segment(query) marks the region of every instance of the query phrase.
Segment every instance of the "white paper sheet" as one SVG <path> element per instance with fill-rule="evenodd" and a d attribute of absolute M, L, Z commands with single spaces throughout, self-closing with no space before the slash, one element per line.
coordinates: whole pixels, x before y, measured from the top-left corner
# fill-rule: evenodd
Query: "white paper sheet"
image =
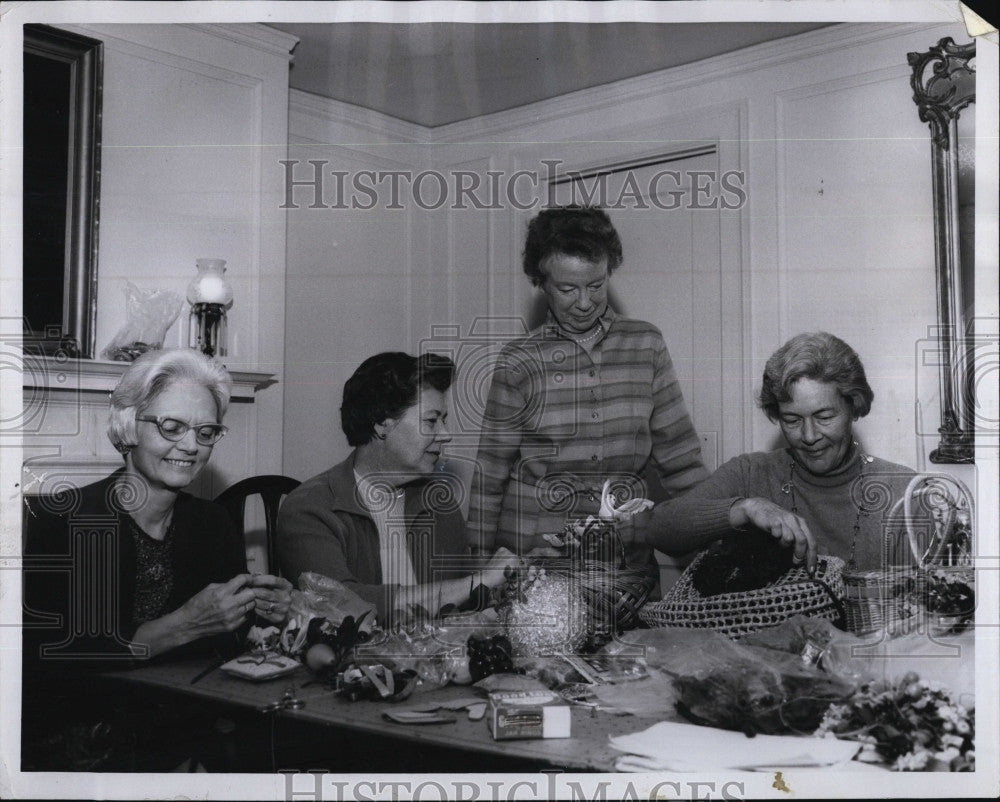
<path fill-rule="evenodd" d="M 617 770 L 626 771 L 742 769 L 763 769 L 833 765 L 851 760 L 860 748 L 859 743 L 828 738 L 759 735 L 750 738 L 741 733 L 677 722 L 661 722 L 645 730 L 609 738 L 611 747 L 630 754 L 615 765 Z"/>

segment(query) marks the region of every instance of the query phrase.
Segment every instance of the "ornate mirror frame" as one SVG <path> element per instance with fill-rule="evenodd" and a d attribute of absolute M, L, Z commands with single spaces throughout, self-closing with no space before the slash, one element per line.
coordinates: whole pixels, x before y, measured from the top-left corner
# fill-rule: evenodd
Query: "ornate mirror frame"
<path fill-rule="evenodd" d="M 95 358 L 100 166 L 102 115 L 103 42 L 48 26 L 28 24 L 24 26 L 25 84 L 29 85 L 29 57 L 65 66 L 65 85 L 44 87 L 45 94 L 58 93 L 45 113 L 28 114 L 29 95 L 25 92 L 25 126 L 24 233 L 23 269 L 26 279 L 30 274 L 44 281 L 61 282 L 61 290 L 44 294 L 38 302 L 25 297 L 24 332 L 25 346 L 46 354 L 61 354 L 81 358 Z M 65 172 L 58 168 L 59 175 L 29 170 L 29 165 L 66 164 Z M 56 242 L 55 251 L 36 247 L 36 243 Z M 57 126 L 49 122 L 54 117 L 64 117 Z"/>
<path fill-rule="evenodd" d="M 974 155 L 972 143 L 959 144 L 958 120 L 963 109 L 975 102 L 975 42 L 959 45 L 947 36 L 924 53 L 908 52 L 914 103 L 918 106 L 920 120 L 929 123 L 931 133 L 938 333 L 940 349 L 939 386 L 941 406 L 940 442 L 929 458 L 934 463 L 971 463 L 974 459 L 973 407 L 974 403 L 972 331 L 973 317 L 968 305 L 974 284 L 968 278 L 973 275 L 971 226 L 975 213 L 960 215 L 960 173 L 965 173 L 960 164 L 960 147 Z"/>

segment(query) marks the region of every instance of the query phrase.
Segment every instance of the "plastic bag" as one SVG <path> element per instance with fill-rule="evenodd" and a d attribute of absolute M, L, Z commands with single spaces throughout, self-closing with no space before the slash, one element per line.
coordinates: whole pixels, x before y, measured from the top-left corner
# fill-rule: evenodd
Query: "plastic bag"
<path fill-rule="evenodd" d="M 860 636 L 838 630 L 828 620 L 797 616 L 776 627 L 757 632 L 740 641 L 743 645 L 763 647 L 800 655 L 805 650 L 807 642 L 824 644 L 819 664 L 827 673 L 858 685 L 875 681 L 890 683 L 897 682 L 908 673 L 915 673 L 922 679 L 941 683 L 970 708 L 974 706 L 975 686 L 975 640 L 973 630 L 938 638 L 930 637 L 926 631 L 918 630 L 894 637 L 883 631 Z"/>
<path fill-rule="evenodd" d="M 831 671 L 863 681 L 898 683 L 907 673 L 915 673 L 923 680 L 939 683 L 948 689 L 959 702 L 968 708 L 975 708 L 976 667 L 975 652 L 975 631 L 971 630 L 947 637 L 937 638 L 929 636 L 927 632 L 918 630 L 892 639 L 882 631 L 851 641 L 845 639 L 831 643 L 826 661 Z"/>
<path fill-rule="evenodd" d="M 448 658 L 460 658 L 461 647 L 440 642 L 429 628 L 423 634 L 411 634 L 404 631 L 387 632 L 356 650 L 355 658 L 358 662 L 379 663 L 396 672 L 414 671 L 421 681 L 420 691 L 448 685 L 453 668 Z"/>
<path fill-rule="evenodd" d="M 175 321 L 183 308 L 184 300 L 180 295 L 172 291 L 157 289 L 142 290 L 129 281 L 125 288 L 127 321 L 100 355 L 105 359 L 117 361 L 132 361 L 144 352 L 161 348 L 167 331 Z"/>
<path fill-rule="evenodd" d="M 331 624 L 338 625 L 348 616 L 352 616 L 358 621 L 367 611 L 372 613 L 361 625 L 361 631 L 371 632 L 375 606 L 338 581 L 321 574 L 312 572 L 303 572 L 298 579 L 299 593 L 293 591 L 292 606 L 294 612 L 305 613 L 326 618 Z"/>
<path fill-rule="evenodd" d="M 349 616 L 360 622 L 359 630 L 370 634 L 373 624 L 375 607 L 338 581 L 318 573 L 304 572 L 298 578 L 299 590 L 292 590 L 287 622 L 280 638 L 280 647 L 287 654 L 296 655 L 305 649 L 310 622 L 314 619 L 325 619 L 329 627 L 335 629 Z"/>

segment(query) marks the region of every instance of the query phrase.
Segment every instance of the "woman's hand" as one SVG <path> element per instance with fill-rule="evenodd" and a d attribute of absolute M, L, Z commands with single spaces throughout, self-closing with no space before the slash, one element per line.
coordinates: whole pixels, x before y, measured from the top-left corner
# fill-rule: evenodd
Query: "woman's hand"
<path fill-rule="evenodd" d="M 805 521 L 799 516 L 764 498 L 755 497 L 738 500 L 729 508 L 729 524 L 735 528 L 742 528 L 749 524 L 765 531 L 779 539 L 787 546 L 794 547 L 794 560 L 796 564 L 805 563 L 810 572 L 815 570 L 817 556 L 814 537 Z"/>
<path fill-rule="evenodd" d="M 290 606 L 292 585 L 287 579 L 265 574 L 252 576 L 250 584 L 255 594 L 255 605 L 257 615 L 274 624 L 281 624 L 286 620 Z"/>
<path fill-rule="evenodd" d="M 184 624 L 190 635 L 190 640 L 225 632 L 232 632 L 241 626 L 255 605 L 257 591 L 251 585 L 252 577 L 247 574 L 240 574 L 225 583 L 212 583 L 189 599 L 178 611 Z"/>
<path fill-rule="evenodd" d="M 480 577 L 480 583 L 488 587 L 495 587 L 501 585 L 505 581 L 504 568 L 520 568 L 520 560 L 516 555 L 504 547 L 500 547 L 493 555 L 487 564 L 481 571 L 477 572 Z"/>
<path fill-rule="evenodd" d="M 560 536 L 552 534 L 551 546 L 538 546 L 531 549 L 526 555 L 527 558 L 559 558 L 564 557 L 568 554 L 568 549 L 564 542 L 561 541 Z M 543 536 L 548 540 L 551 536 L 547 534 Z"/>

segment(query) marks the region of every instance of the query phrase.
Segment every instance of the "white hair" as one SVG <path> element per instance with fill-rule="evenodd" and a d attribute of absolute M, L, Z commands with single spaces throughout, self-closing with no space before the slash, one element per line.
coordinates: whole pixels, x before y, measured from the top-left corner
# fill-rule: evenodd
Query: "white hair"
<path fill-rule="evenodd" d="M 187 348 L 177 348 L 145 352 L 131 364 L 110 396 L 110 410 L 107 431 L 109 439 L 120 453 L 125 454 L 137 444 L 136 419 L 169 384 L 180 382 L 202 386 L 210 392 L 216 404 L 218 422 L 222 421 L 230 400 L 232 381 L 227 369 L 219 363 L 195 350 Z"/>

